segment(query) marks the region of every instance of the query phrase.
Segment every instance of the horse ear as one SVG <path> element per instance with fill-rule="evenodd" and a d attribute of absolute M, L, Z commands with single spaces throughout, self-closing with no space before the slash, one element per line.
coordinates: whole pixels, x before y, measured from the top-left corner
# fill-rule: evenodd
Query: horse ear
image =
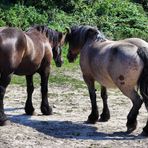
<path fill-rule="evenodd" d="M 87 37 L 88 38 L 92 38 L 93 37 L 97 34 L 97 30 L 93 28 L 89 28 L 87 32 L 86 38 Z"/>
<path fill-rule="evenodd" d="M 61 32 L 59 32 L 59 38 L 58 36 L 59 41 L 61 44 L 62 45 L 63 45 L 65 41 L 65 37 L 66 35 Z"/>
<path fill-rule="evenodd" d="M 71 33 L 71 29 L 68 27 L 64 28 L 66 29 L 66 34 L 70 34 Z"/>

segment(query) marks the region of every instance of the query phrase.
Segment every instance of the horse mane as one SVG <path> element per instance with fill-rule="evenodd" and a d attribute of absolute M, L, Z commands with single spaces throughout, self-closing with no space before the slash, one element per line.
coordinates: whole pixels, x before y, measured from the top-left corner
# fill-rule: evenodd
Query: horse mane
<path fill-rule="evenodd" d="M 97 27 L 93 27 L 88 25 L 83 25 L 79 26 L 72 26 L 66 36 L 65 41 L 67 43 L 73 40 L 74 40 L 75 43 L 80 45 L 84 44 L 88 37 L 89 38 L 93 38 L 93 36 L 96 36 L 96 40 L 105 40 L 105 35 L 104 37 L 103 33 L 100 32 Z M 89 32 L 90 30 L 92 33 L 91 35 Z"/>
<path fill-rule="evenodd" d="M 52 28 L 48 28 L 48 26 L 44 25 L 35 25 L 31 27 L 26 31 L 30 31 L 35 29 L 36 30 L 44 34 L 45 34 L 45 36 L 50 40 L 48 41 L 53 42 L 54 45 L 57 45 L 59 41 L 60 41 L 62 37 L 62 33 L 51 29 Z"/>

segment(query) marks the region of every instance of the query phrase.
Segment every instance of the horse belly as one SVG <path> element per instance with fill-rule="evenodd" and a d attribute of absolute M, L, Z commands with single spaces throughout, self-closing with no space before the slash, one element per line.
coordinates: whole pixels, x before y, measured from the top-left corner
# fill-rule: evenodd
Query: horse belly
<path fill-rule="evenodd" d="M 33 74 L 39 69 L 40 65 L 38 64 L 26 63 L 28 64 L 24 63 L 25 64 L 21 63 L 20 64 L 14 72 L 14 74 L 19 75 L 32 75 Z"/>
<path fill-rule="evenodd" d="M 103 75 L 98 74 L 98 76 L 94 76 L 95 80 L 101 84 L 103 86 L 107 88 L 116 88 L 116 85 L 113 81 L 109 76 L 108 74 L 101 74 Z"/>

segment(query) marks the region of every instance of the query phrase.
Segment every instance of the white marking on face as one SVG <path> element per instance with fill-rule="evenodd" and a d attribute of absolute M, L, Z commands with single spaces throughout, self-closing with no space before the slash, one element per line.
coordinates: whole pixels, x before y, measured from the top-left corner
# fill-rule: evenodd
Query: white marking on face
<path fill-rule="evenodd" d="M 58 56 L 60 53 L 60 47 L 58 47 L 57 52 Z"/>

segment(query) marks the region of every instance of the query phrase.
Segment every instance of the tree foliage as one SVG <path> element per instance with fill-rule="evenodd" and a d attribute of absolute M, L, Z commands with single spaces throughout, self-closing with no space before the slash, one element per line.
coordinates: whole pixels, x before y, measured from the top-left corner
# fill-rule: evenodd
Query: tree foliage
<path fill-rule="evenodd" d="M 117 39 L 129 37 L 139 37 L 148 40 L 148 16 L 145 8 L 145 4 L 143 3 L 138 4 L 136 0 L 77 0 L 60 0 L 62 1 L 56 0 L 1 0 L 0 15 L 0 26 L 16 26 L 25 29 L 34 24 L 46 24 L 51 27 L 58 30 L 63 31 L 67 27 L 74 25 L 85 24 L 89 25 L 96 26 L 101 30 L 109 37 L 113 39 Z"/>

